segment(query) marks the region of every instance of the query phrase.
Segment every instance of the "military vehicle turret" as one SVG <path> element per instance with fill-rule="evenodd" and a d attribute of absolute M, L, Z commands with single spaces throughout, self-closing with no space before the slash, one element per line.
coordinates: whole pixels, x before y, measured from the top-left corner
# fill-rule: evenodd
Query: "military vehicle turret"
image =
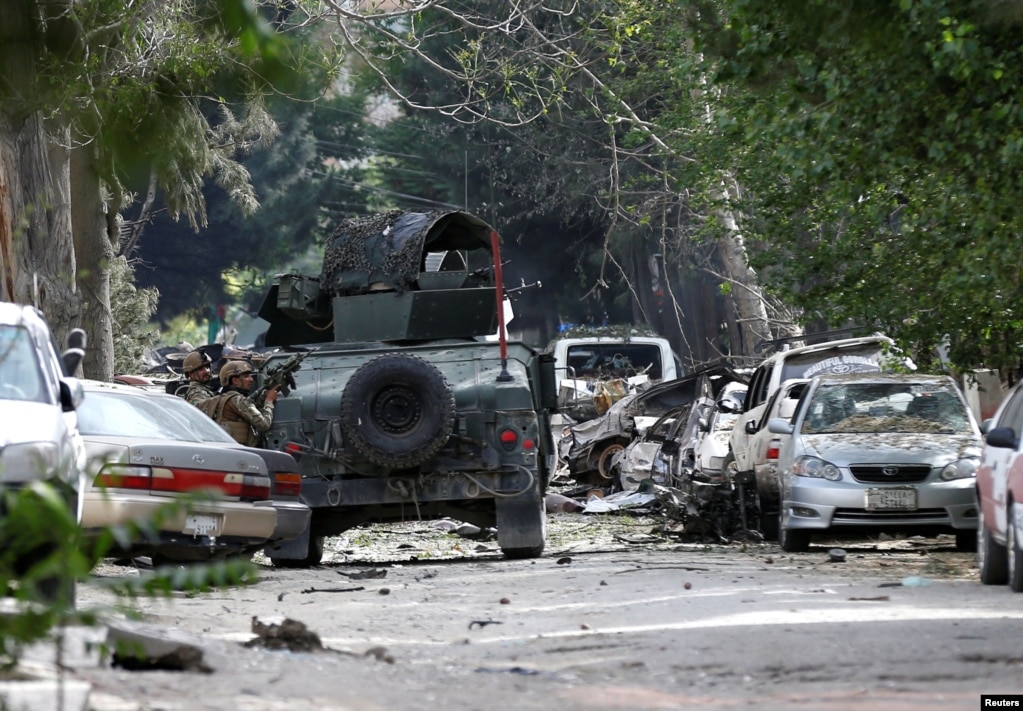
<path fill-rule="evenodd" d="M 341 222 L 326 246 L 320 276 L 286 274 L 276 277 L 258 312 L 270 324 L 264 344 L 282 349 L 266 361 L 260 372 L 269 372 L 297 351 L 308 351 L 287 395 L 279 398 L 266 446 L 292 453 L 300 464 L 303 499 L 313 510 L 310 529 L 300 538 L 266 550 L 275 565 L 293 567 L 318 564 L 323 554 L 323 539 L 360 525 L 448 517 L 483 527 L 496 527 L 498 544 L 507 558 L 539 557 L 545 545 L 544 493 L 555 458 L 549 415 L 558 407 L 553 359 L 523 343 L 496 339 L 502 302 L 499 237 L 489 225 L 466 212 L 393 212 Z"/>

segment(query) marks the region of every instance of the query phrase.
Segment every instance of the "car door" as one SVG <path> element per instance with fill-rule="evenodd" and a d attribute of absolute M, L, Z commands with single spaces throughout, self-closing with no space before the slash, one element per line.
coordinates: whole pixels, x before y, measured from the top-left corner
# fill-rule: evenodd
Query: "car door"
<path fill-rule="evenodd" d="M 751 433 L 747 431 L 747 423 L 758 423 L 765 413 L 773 369 L 775 365 L 774 361 L 767 361 L 754 372 L 743 406 L 743 411 L 735 422 L 730 439 L 730 445 L 735 462 L 736 470 L 740 472 L 749 472 L 753 470 L 753 464 L 750 451 L 750 445 Z"/>
<path fill-rule="evenodd" d="M 1007 523 L 1006 507 L 1007 491 L 1007 484 L 1011 470 L 1023 468 L 1023 459 L 1020 455 L 1020 446 L 1018 442 L 1023 426 L 1023 389 L 1018 385 L 1009 395 L 988 430 L 1007 427 L 1013 430 L 1017 439 L 1017 447 L 1013 448 L 986 445 L 983 450 L 982 460 L 977 472 L 977 486 L 979 494 L 979 505 L 983 507 L 984 516 L 988 527 L 999 542 L 1004 542 Z"/>

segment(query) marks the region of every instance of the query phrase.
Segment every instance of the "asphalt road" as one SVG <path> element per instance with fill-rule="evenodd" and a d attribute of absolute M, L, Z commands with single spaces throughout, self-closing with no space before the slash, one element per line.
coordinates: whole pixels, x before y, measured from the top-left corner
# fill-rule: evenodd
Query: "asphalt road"
<path fill-rule="evenodd" d="M 687 545 L 634 533 L 606 538 L 586 535 L 588 523 L 568 537 L 554 537 L 546 555 L 533 561 L 505 561 L 492 545 L 458 542 L 442 553 L 432 548 L 430 530 L 409 531 L 382 546 L 363 533 L 335 545 L 330 563 L 311 570 L 285 570 L 262 566 L 260 582 L 248 587 L 134 603 L 148 622 L 201 645 L 211 672 L 128 671 L 105 664 L 75 668 L 72 677 L 93 683 L 91 707 L 97 711 L 204 709 L 397 709 L 732 709 L 978 709 L 982 693 L 1023 693 L 1023 596 L 978 584 L 973 557 L 940 542 L 844 543 L 846 561 L 830 563 L 827 547 L 793 556 L 770 544 Z M 319 638 L 325 650 L 290 652 L 242 645 L 263 638 L 253 632 L 253 618 L 267 625 L 293 619 Z M 113 602 L 99 584 L 107 578 L 139 572 L 110 564 L 80 590 L 79 608 Z"/>

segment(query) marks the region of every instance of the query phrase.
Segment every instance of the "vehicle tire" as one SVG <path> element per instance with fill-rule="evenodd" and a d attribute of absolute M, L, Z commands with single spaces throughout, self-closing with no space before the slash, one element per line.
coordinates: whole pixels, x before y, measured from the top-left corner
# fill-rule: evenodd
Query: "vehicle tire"
<path fill-rule="evenodd" d="M 423 359 L 405 354 L 389 354 L 371 360 L 355 371 L 345 388 L 341 401 L 341 421 L 343 432 L 358 452 L 372 463 L 393 469 L 406 469 L 422 464 L 435 456 L 445 444 L 453 431 L 455 415 L 455 404 L 453 392 L 440 371 Z"/>
<path fill-rule="evenodd" d="M 1006 548 L 993 539 L 986 524 L 982 506 L 978 506 L 979 513 L 977 535 L 977 554 L 980 583 L 987 585 L 1001 585 L 1006 583 L 1008 578 L 1007 567 L 1008 562 Z"/>
<path fill-rule="evenodd" d="M 512 499 L 499 499 L 496 503 L 496 517 L 498 544 L 507 559 L 529 559 L 541 556 L 545 548 L 546 528 L 546 514 L 543 497 L 532 492 Z"/>
<path fill-rule="evenodd" d="M 759 497 L 760 516 L 759 520 L 760 530 L 764 537 L 765 541 L 777 541 L 779 538 L 779 517 L 778 513 L 767 509 L 763 499 Z"/>
<path fill-rule="evenodd" d="M 615 471 L 612 466 L 614 456 L 625 449 L 624 445 L 617 443 L 612 443 L 602 450 L 597 459 L 597 468 L 598 472 L 603 479 L 611 481 L 615 480 Z"/>
<path fill-rule="evenodd" d="M 783 515 L 783 509 L 778 512 L 778 541 L 783 551 L 788 552 L 808 552 L 811 539 L 811 534 L 807 531 L 795 529 L 787 529 L 784 524 Z"/>
<path fill-rule="evenodd" d="M 1023 517 L 1023 505 L 1012 502 L 1009 506 L 1007 513 L 1006 537 L 1007 541 L 1006 549 L 1007 557 L 1007 574 L 1009 587 L 1014 592 L 1023 592 L 1023 533 L 1018 525 L 1019 520 Z"/>
<path fill-rule="evenodd" d="M 290 559 L 269 557 L 271 564 L 275 567 L 289 569 L 301 569 L 313 567 L 319 565 L 322 561 L 324 553 L 324 548 L 325 536 L 311 536 L 309 543 L 308 553 L 305 558 L 299 559 Z"/>

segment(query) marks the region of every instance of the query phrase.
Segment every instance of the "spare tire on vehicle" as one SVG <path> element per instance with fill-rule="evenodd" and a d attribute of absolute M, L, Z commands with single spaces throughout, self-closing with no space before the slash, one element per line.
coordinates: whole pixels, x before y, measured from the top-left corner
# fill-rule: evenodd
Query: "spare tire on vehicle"
<path fill-rule="evenodd" d="M 441 450 L 453 431 L 455 412 L 453 391 L 440 371 L 426 360 L 407 354 L 389 354 L 374 359 L 358 368 L 347 383 L 341 399 L 341 422 L 344 436 L 361 455 L 375 464 L 394 469 L 405 469 L 417 466 L 431 459 Z"/>

